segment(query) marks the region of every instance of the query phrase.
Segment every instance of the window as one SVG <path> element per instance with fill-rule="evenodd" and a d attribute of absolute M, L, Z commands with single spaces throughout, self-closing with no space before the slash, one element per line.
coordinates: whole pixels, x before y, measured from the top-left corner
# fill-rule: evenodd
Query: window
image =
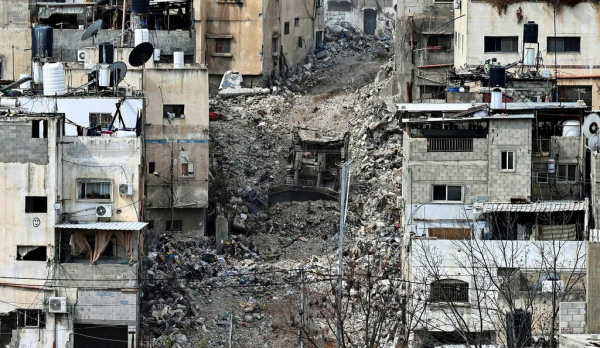
<path fill-rule="evenodd" d="M 546 172 L 538 172 L 537 174 L 537 178 L 536 182 L 539 183 L 548 183 L 548 173 Z"/>
<path fill-rule="evenodd" d="M 154 229 L 154 220 L 148 220 L 148 223 L 147 228 L 150 229 Z"/>
<path fill-rule="evenodd" d="M 112 196 L 112 182 L 107 180 L 84 179 L 82 180 L 78 180 L 78 199 L 87 200 L 111 200 Z"/>
<path fill-rule="evenodd" d="M 163 105 L 163 117 L 169 119 L 180 118 L 184 118 L 184 105 L 177 104 L 167 104 Z"/>
<path fill-rule="evenodd" d="M 45 327 L 45 317 L 43 311 L 38 309 L 17 309 L 17 327 L 21 328 L 26 327 Z"/>
<path fill-rule="evenodd" d="M 300 27 L 300 20 L 299 18 L 295 18 L 294 21 L 294 26 L 296 27 Z"/>
<path fill-rule="evenodd" d="M 231 52 L 231 39 L 215 39 L 215 53 L 226 54 L 230 54 Z"/>
<path fill-rule="evenodd" d="M 438 185 L 433 185 L 433 201 L 462 201 L 462 186 Z"/>
<path fill-rule="evenodd" d="M 498 267 L 497 270 L 497 276 L 502 277 L 509 277 L 513 275 L 518 269 L 517 268 L 503 267 Z"/>
<path fill-rule="evenodd" d="M 575 164 L 564 164 L 562 165 L 558 165 L 557 180 L 557 181 L 570 182 L 576 182 L 577 180 L 577 165 Z"/>
<path fill-rule="evenodd" d="M 182 231 L 182 221 L 180 220 L 174 220 L 173 225 L 173 231 Z M 166 225 L 166 231 L 170 231 L 171 229 L 171 220 L 167 220 Z"/>
<path fill-rule="evenodd" d="M 17 255 L 16 259 L 24 261 L 47 261 L 47 250 L 45 246 L 17 246 Z"/>
<path fill-rule="evenodd" d="M 99 127 L 104 130 L 110 130 L 110 129 L 112 125 L 112 121 L 113 117 L 112 114 L 106 113 L 90 113 L 89 116 L 89 124 L 90 128 L 94 128 Z"/>
<path fill-rule="evenodd" d="M 298 47 L 301 48 L 303 47 L 303 39 L 302 37 L 298 37 Z"/>
<path fill-rule="evenodd" d="M 277 37 L 273 37 L 272 40 L 272 52 L 274 53 L 278 53 L 279 51 L 279 44 L 278 39 Z"/>
<path fill-rule="evenodd" d="M 48 136 L 48 121 L 46 120 L 33 120 L 32 123 L 32 138 L 47 138 Z"/>
<path fill-rule="evenodd" d="M 427 48 L 441 47 L 441 49 L 446 50 L 450 49 L 451 47 L 452 36 L 450 35 L 432 35 L 427 37 Z"/>
<path fill-rule="evenodd" d="M 427 138 L 427 152 L 473 152 L 473 138 Z"/>
<path fill-rule="evenodd" d="M 510 37 L 487 37 L 487 35 L 484 39 L 484 52 L 501 52 L 505 53 L 518 52 L 518 36 Z"/>
<path fill-rule="evenodd" d="M 186 163 L 182 163 L 182 176 L 185 177 L 194 177 L 194 163 L 192 162 L 188 162 Z"/>
<path fill-rule="evenodd" d="M 547 52 L 568 53 L 580 53 L 580 37 L 547 37 Z"/>
<path fill-rule="evenodd" d="M 468 294 L 469 288 L 469 284 L 463 281 L 450 279 L 445 279 L 441 280 L 432 282 L 430 287 L 431 289 L 430 300 L 434 302 L 468 302 L 469 298 Z"/>
<path fill-rule="evenodd" d="M 148 169 L 149 174 L 153 174 L 155 171 L 155 162 L 149 162 Z"/>
<path fill-rule="evenodd" d="M 47 197 L 39 196 L 28 196 L 26 197 L 25 208 L 25 212 L 28 213 L 46 213 L 47 211 Z"/>
<path fill-rule="evenodd" d="M 561 102 L 577 102 L 577 100 L 583 100 L 587 106 L 592 106 L 592 86 L 557 86 L 558 94 L 558 100 Z"/>
<path fill-rule="evenodd" d="M 428 237 L 434 237 L 439 239 L 450 240 L 461 240 L 470 239 L 470 229 L 458 228 L 431 228 L 431 226 L 428 230 Z"/>
<path fill-rule="evenodd" d="M 290 24 L 289 22 L 285 22 L 284 25 L 284 35 L 288 35 L 290 31 Z"/>
<path fill-rule="evenodd" d="M 515 156 L 514 151 L 502 151 L 501 154 L 501 170 L 506 171 L 514 171 L 515 169 Z"/>
<path fill-rule="evenodd" d="M 327 4 L 328 6 L 327 11 L 333 11 L 350 12 L 351 10 L 351 3 L 350 1 L 346 1 L 330 0 Z"/>

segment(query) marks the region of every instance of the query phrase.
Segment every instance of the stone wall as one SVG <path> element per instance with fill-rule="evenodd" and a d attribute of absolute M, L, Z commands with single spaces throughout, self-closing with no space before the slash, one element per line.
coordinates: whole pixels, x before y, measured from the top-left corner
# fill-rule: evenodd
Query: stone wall
<path fill-rule="evenodd" d="M 111 289 L 128 289 L 137 288 L 138 284 L 137 276 L 138 264 L 130 265 L 123 265 L 105 264 L 91 265 L 87 263 L 71 263 L 67 264 L 63 263 L 57 270 L 56 278 L 61 280 L 56 281 L 57 285 L 69 287 L 80 288 Z"/>
<path fill-rule="evenodd" d="M 98 290 L 78 290 L 77 297 L 77 303 L 74 308 L 74 320 L 76 323 L 120 325 L 129 324 L 135 324 L 137 316 L 137 292 L 123 292 L 119 290 L 114 291 Z"/>
<path fill-rule="evenodd" d="M 561 334 L 582 334 L 586 333 L 586 302 L 560 302 L 560 330 Z"/>

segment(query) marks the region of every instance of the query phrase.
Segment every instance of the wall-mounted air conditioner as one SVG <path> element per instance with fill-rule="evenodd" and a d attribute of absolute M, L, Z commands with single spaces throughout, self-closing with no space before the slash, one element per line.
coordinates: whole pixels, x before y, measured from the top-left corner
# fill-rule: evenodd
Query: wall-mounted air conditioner
<path fill-rule="evenodd" d="M 50 297 L 49 299 L 48 312 L 53 313 L 67 313 L 67 298 L 65 297 Z"/>
<path fill-rule="evenodd" d="M 110 204 L 100 204 L 96 206 L 96 217 L 110 218 L 112 215 L 112 205 Z"/>
<path fill-rule="evenodd" d="M 85 50 L 78 50 L 77 53 L 77 61 L 80 62 L 85 62 Z"/>
<path fill-rule="evenodd" d="M 133 185 L 132 183 L 128 183 L 124 184 L 119 184 L 119 194 L 122 195 L 133 195 L 134 190 Z"/>

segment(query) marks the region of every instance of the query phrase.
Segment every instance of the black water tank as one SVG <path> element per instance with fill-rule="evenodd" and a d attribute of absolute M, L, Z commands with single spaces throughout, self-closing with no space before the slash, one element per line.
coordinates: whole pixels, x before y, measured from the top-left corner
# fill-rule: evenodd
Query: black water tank
<path fill-rule="evenodd" d="M 33 57 L 43 58 L 52 57 L 53 53 L 53 29 L 49 26 L 45 25 L 42 25 L 34 27 L 33 34 L 32 51 Z"/>
<path fill-rule="evenodd" d="M 531 347 L 532 343 L 532 316 L 531 312 L 519 309 L 518 309 L 513 312 L 506 313 L 507 335 L 507 344 L 509 348 L 518 348 Z"/>
<path fill-rule="evenodd" d="M 114 63 L 114 45 L 109 42 L 105 42 L 100 44 L 99 45 L 99 59 L 98 63 L 101 64 L 110 64 Z"/>
<path fill-rule="evenodd" d="M 489 86 L 492 87 L 502 87 L 506 86 L 506 70 L 504 67 L 498 66 L 492 66 L 490 69 L 490 80 L 489 78 L 490 83 Z"/>
<path fill-rule="evenodd" d="M 149 8 L 150 0 L 132 0 L 131 5 L 131 12 L 134 14 L 142 14 L 149 13 Z"/>
<path fill-rule="evenodd" d="M 524 43 L 537 43 L 538 41 L 538 24 L 532 21 L 527 21 L 529 22 L 524 25 Z"/>

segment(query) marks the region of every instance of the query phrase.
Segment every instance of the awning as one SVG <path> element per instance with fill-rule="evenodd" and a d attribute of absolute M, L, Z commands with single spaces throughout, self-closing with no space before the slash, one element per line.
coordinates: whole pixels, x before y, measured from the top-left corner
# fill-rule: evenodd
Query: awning
<path fill-rule="evenodd" d="M 548 212 L 571 211 L 581 211 L 586 210 L 587 205 L 587 201 L 547 201 L 549 202 L 544 202 L 525 204 L 497 203 L 478 203 L 474 204 L 474 209 L 482 213 L 497 212 L 521 212 L 525 213 L 536 212 Z"/>
<path fill-rule="evenodd" d="M 119 230 L 134 231 L 138 231 L 142 229 L 149 224 L 146 222 L 93 222 L 89 223 L 62 223 L 55 226 L 56 228 L 71 229 L 98 230 L 109 230 L 114 231 Z"/>

